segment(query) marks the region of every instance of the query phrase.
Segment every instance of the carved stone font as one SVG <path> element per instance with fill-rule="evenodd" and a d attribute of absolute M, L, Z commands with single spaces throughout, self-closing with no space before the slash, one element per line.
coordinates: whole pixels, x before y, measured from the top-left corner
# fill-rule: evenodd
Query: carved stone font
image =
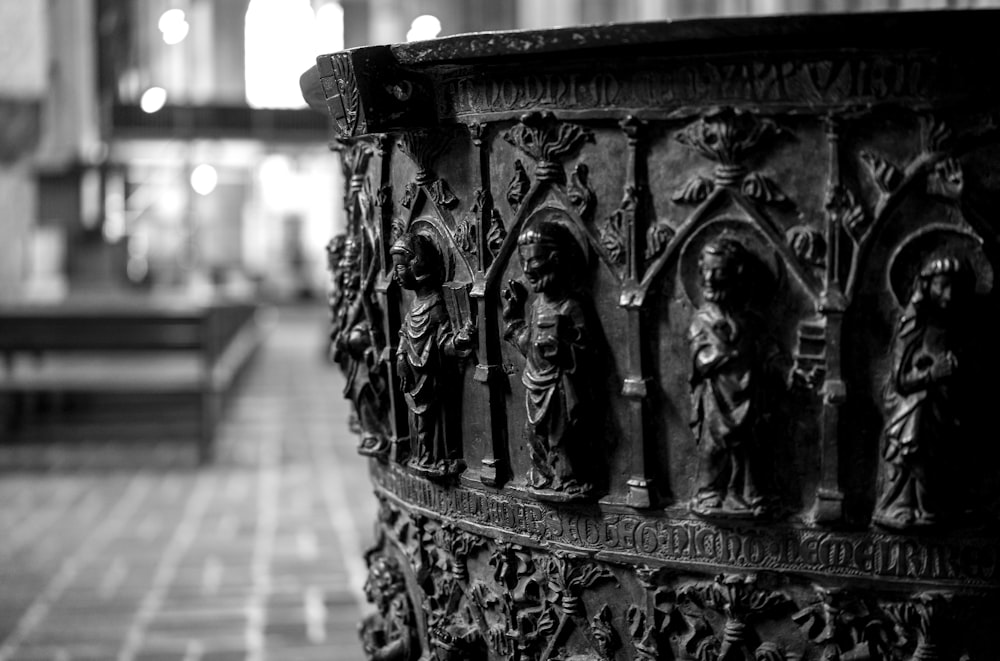
<path fill-rule="evenodd" d="M 585 459 L 592 441 L 589 414 L 592 360 L 590 356 L 592 349 L 583 306 L 577 293 L 574 269 L 580 262 L 574 259 L 575 240 L 567 228 L 555 221 L 541 221 L 522 232 L 518 238 L 518 252 L 524 275 L 534 295 L 530 307 L 525 310 L 529 291 L 517 280 L 509 280 L 504 296 L 505 337 L 526 359 L 521 379 L 526 391 L 527 432 L 532 464 L 527 479 L 528 485 L 539 497 L 561 500 L 587 499 L 593 490 Z"/>
<path fill-rule="evenodd" d="M 960 256 L 941 254 L 927 258 L 916 278 L 908 301 L 893 338 L 891 376 L 886 388 L 885 407 L 886 416 L 882 442 L 883 480 L 873 519 L 876 524 L 890 528 L 901 529 L 934 525 L 955 511 L 948 502 L 950 496 L 946 468 L 950 461 L 948 444 L 962 432 L 963 370 L 968 370 L 967 362 L 975 360 L 963 335 L 968 318 L 965 313 L 975 289 L 975 277 L 968 263 Z"/>
<path fill-rule="evenodd" d="M 439 40 L 357 48 L 319 58 L 316 98 L 326 96 L 345 170 L 346 236 L 331 243 L 331 352 L 343 371 L 375 492 L 383 500 L 377 556 L 396 564 L 407 586 L 365 623 L 366 648 L 372 658 L 491 661 L 979 661 L 996 658 L 1000 613 L 1000 488 L 993 451 L 1000 386 L 1000 292 L 992 285 L 1000 262 L 1000 79 L 993 72 L 1000 11 L 978 10 L 666 22 L 459 35 Z"/>
<path fill-rule="evenodd" d="M 461 472 L 464 468 L 460 447 L 449 438 L 446 410 L 443 406 L 449 372 L 448 360 L 469 355 L 474 345 L 474 328 L 470 325 L 453 332 L 441 288 L 444 275 L 444 266 L 440 252 L 430 237 L 424 234 L 404 233 L 393 245 L 390 251 L 395 279 L 401 288 L 413 291 L 413 301 L 400 328 L 400 341 L 396 356 L 400 387 L 404 392 L 409 411 L 412 454 L 409 465 L 415 470 L 430 477 L 444 477 Z"/>
<path fill-rule="evenodd" d="M 692 360 L 691 393 L 691 427 L 701 455 L 697 476 L 698 489 L 691 511 L 704 516 L 759 517 L 766 513 L 767 502 L 761 488 L 760 444 L 766 442 L 760 433 L 769 401 L 766 369 L 770 358 L 762 320 L 756 311 L 748 307 L 748 293 L 752 277 L 751 254 L 733 238 L 713 239 L 703 247 L 698 259 L 702 302 L 693 316 L 689 330 Z"/>

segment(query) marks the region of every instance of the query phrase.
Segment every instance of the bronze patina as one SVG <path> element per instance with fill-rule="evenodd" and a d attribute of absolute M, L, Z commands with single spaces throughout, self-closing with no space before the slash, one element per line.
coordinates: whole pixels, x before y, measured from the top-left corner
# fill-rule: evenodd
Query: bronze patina
<path fill-rule="evenodd" d="M 368 47 L 322 56 L 303 88 L 333 120 L 347 180 L 347 234 L 331 241 L 332 352 L 346 373 L 360 441 L 381 506 L 378 541 L 368 556 L 374 613 L 361 626 L 370 659 L 763 661 L 857 659 L 943 661 L 999 658 L 1000 510 L 995 406 L 1000 397 L 999 306 L 993 275 L 1000 261 L 1000 81 L 993 62 L 1000 12 L 978 11 L 710 20 L 465 35 L 403 45 Z"/>

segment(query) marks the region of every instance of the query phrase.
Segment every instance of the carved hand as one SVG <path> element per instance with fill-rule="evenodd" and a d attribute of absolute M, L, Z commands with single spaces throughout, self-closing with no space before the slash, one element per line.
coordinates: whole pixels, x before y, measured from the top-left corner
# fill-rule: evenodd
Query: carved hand
<path fill-rule="evenodd" d="M 948 158 L 936 165 L 932 174 L 928 177 L 927 186 L 929 193 L 957 201 L 961 197 L 964 185 L 964 178 L 960 163 L 955 158 Z"/>
<path fill-rule="evenodd" d="M 527 296 L 527 291 L 523 284 L 512 279 L 508 281 L 508 285 L 503 291 L 503 307 L 502 312 L 504 320 L 524 318 L 524 307 Z"/>
<path fill-rule="evenodd" d="M 471 321 L 467 321 L 459 331 L 455 335 L 454 344 L 457 351 L 466 351 L 474 348 L 477 330 Z"/>
<path fill-rule="evenodd" d="M 957 358 L 950 352 L 948 352 L 934 361 L 929 370 L 932 381 L 938 381 L 952 376 L 957 369 Z"/>

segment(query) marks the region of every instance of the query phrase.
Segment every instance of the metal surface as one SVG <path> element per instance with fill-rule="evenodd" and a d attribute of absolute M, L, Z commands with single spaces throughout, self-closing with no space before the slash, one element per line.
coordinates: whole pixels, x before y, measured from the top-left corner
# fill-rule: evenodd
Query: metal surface
<path fill-rule="evenodd" d="M 378 610 L 361 627 L 371 659 L 992 659 L 997 624 L 998 502 L 992 404 L 997 396 L 997 298 L 1000 95 L 990 53 L 1000 13 L 964 12 L 700 21 L 469 35 L 400 46 L 363 48 L 321 57 L 316 72 L 303 78 L 307 98 L 323 98 L 342 138 L 350 231 L 331 242 L 331 351 L 350 377 L 347 389 L 382 508 L 368 589 Z"/>

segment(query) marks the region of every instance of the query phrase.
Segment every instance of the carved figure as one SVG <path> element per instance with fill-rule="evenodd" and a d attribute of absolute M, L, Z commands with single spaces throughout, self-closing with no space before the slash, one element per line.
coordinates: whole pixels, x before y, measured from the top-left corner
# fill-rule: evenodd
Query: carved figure
<path fill-rule="evenodd" d="M 420 646 L 416 639 L 414 614 L 406 590 L 405 580 L 396 559 L 378 555 L 370 563 L 369 574 L 364 587 L 366 597 L 378 610 L 364 618 L 359 627 L 364 651 L 369 661 L 412 661 L 417 658 Z"/>
<path fill-rule="evenodd" d="M 975 278 L 965 259 L 948 255 L 936 255 L 925 262 L 916 278 L 911 296 L 897 327 L 893 342 L 892 369 L 885 396 L 886 419 L 882 436 L 883 483 L 873 518 L 877 525 L 900 529 L 937 523 L 943 507 L 941 472 L 947 461 L 943 445 L 958 434 L 961 417 L 959 406 L 962 373 L 969 368 L 963 355 L 965 343 L 960 340 L 963 307 L 974 291 Z"/>
<path fill-rule="evenodd" d="M 591 346 L 583 308 L 573 287 L 571 250 L 575 248 L 575 240 L 567 229 L 555 222 L 541 222 L 525 230 L 518 238 L 518 250 L 523 272 L 535 295 L 526 318 L 525 308 L 528 292 L 522 283 L 512 280 L 504 291 L 503 316 L 506 324 L 504 337 L 527 358 L 521 381 L 526 389 L 526 404 L 530 454 L 533 465 L 527 477 L 529 486 L 539 495 L 558 500 L 569 500 L 589 497 L 593 486 L 582 477 L 581 456 L 586 449 L 587 412 L 590 401 L 587 367 Z"/>
<path fill-rule="evenodd" d="M 386 426 L 388 411 L 387 385 L 382 366 L 379 362 L 380 346 L 377 335 L 377 327 L 370 318 L 371 305 L 367 305 L 361 283 L 358 244 L 352 239 L 342 242 L 332 243 L 329 252 L 334 283 L 330 299 L 332 318 L 330 351 L 332 360 L 340 366 L 346 378 L 343 395 L 354 404 L 354 427 L 361 437 L 358 453 L 370 456 L 382 456 L 388 449 L 388 430 Z"/>
<path fill-rule="evenodd" d="M 442 404 L 447 396 L 447 358 L 468 356 L 473 348 L 475 331 L 471 323 L 454 333 L 441 291 L 444 269 L 442 257 L 431 239 L 421 234 L 407 232 L 393 244 L 390 252 L 393 261 L 394 277 L 401 287 L 414 292 L 414 299 L 400 330 L 400 342 L 396 356 L 399 379 L 409 408 L 413 455 L 410 460 L 411 468 L 431 477 L 452 475 L 463 470 L 464 464 L 454 448 L 449 447 Z"/>
<path fill-rule="evenodd" d="M 690 424 L 700 451 L 697 494 L 691 508 L 695 513 L 708 516 L 760 516 L 766 513 L 766 500 L 760 492 L 758 482 L 759 430 L 766 413 L 767 368 L 776 351 L 764 335 L 762 319 L 748 307 L 747 295 L 751 254 L 733 238 L 722 237 L 712 240 L 702 248 L 698 263 L 703 302 L 694 314 L 689 329 L 692 356 L 691 397 L 692 411 Z"/>

